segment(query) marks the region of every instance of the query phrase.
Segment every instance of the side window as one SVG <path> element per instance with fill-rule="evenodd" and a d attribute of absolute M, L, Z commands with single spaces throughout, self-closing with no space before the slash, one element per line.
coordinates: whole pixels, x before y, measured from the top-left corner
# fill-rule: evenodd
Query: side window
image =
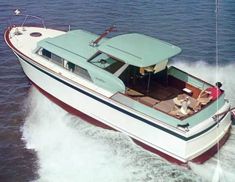
<path fill-rule="evenodd" d="M 75 73 L 84 78 L 88 80 L 92 81 L 90 76 L 87 70 L 81 67 L 76 65 L 74 70 L 74 74 Z"/>
<path fill-rule="evenodd" d="M 64 62 L 63 58 L 60 58 L 62 57 L 56 55 L 45 49 L 41 48 L 40 48 L 37 53 L 47 59 L 58 65 L 63 66 L 63 62 Z"/>
<path fill-rule="evenodd" d="M 74 72 L 75 68 L 75 64 L 70 62 L 67 62 L 67 67 L 70 71 Z"/>
<path fill-rule="evenodd" d="M 58 65 L 63 66 L 63 59 L 60 57 L 52 53 L 51 54 L 51 61 Z"/>
<path fill-rule="evenodd" d="M 61 66 L 82 77 L 90 81 L 92 81 L 92 80 L 87 70 L 77 65 L 76 65 L 73 63 L 66 60 L 65 60 L 59 56 L 56 55 L 45 49 L 41 48 L 37 51 L 38 55 L 40 55 L 56 64 Z"/>
<path fill-rule="evenodd" d="M 51 58 L 51 52 L 47 51 L 46 49 L 42 49 L 42 53 L 41 51 L 42 55 L 43 56 L 49 59 Z"/>

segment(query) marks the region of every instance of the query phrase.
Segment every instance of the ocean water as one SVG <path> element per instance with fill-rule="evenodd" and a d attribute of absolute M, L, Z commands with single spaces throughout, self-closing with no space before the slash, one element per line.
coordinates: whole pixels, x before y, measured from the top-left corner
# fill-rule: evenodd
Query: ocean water
<path fill-rule="evenodd" d="M 218 154 L 202 165 L 190 163 L 191 170 L 171 164 L 159 157 L 138 147 L 126 136 L 120 133 L 95 127 L 78 118 L 64 111 L 46 98 L 30 85 L 15 56 L 7 46 L 1 35 L 0 40 L 0 147 L 0 182 L 6 182 L 10 181 L 68 182 L 79 181 L 86 182 L 101 181 L 128 182 L 137 181 L 141 182 L 170 181 L 235 181 L 234 171 L 235 167 L 234 161 L 235 157 L 235 131 L 233 128 L 228 141 Z M 84 29 L 99 34 L 111 25 L 116 25 L 118 30 L 109 36 L 130 32 L 138 32 L 165 40 L 181 47 L 183 51 L 180 55 L 173 59 L 172 64 L 212 83 L 218 80 L 222 82 L 228 98 L 235 107 L 235 81 L 234 77 L 235 59 L 235 0 L 219 0 L 218 23 L 218 67 L 216 67 L 215 1 L 195 0 L 184 0 L 176 1 L 172 0 L 144 1 L 113 1 L 109 0 L 99 1 L 70 0 L 66 1 L 59 0 L 55 1 L 32 1 L 0 0 L 0 31 L 2 35 L 6 27 L 13 23 L 21 23 L 22 19 L 12 18 L 13 11 L 18 8 L 25 14 L 37 15 L 44 18 L 47 27 L 67 30 L 69 26 L 73 29 Z"/>

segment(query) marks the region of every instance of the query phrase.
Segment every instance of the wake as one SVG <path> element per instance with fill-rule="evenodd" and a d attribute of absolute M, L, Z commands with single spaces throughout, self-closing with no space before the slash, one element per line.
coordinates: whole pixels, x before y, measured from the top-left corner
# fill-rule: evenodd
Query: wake
<path fill-rule="evenodd" d="M 235 153 L 233 150 L 235 144 L 234 139 L 235 130 L 232 130 L 232 134 L 226 145 L 222 148 L 221 152 L 203 165 L 190 164 L 192 171 L 169 163 L 156 155 L 144 150 L 135 144 L 124 134 L 96 127 L 89 124 L 79 118 L 68 113 L 53 103 L 38 92 L 38 90 L 32 87 L 25 105 L 27 107 L 28 115 L 22 128 L 23 138 L 28 149 L 35 150 L 37 154 L 38 172 L 38 177 L 37 181 L 56 182 L 78 181 L 87 182 L 100 181 L 104 182 L 137 181 L 197 181 L 210 180 L 218 181 L 223 179 L 223 181 L 234 181 L 235 177 L 232 173 L 235 168 L 235 164 L 232 162 L 235 157 Z M 216 82 L 213 72 L 216 68 L 203 62 L 193 64 L 179 63 L 174 65 L 212 83 Z M 234 106 L 235 100 L 232 94 L 235 90 L 231 87 L 235 82 L 231 76 L 224 76 L 226 75 L 233 74 L 232 65 L 221 67 L 217 75 L 218 80 L 222 82 L 228 96 Z M 217 162 L 219 157 L 220 163 Z"/>

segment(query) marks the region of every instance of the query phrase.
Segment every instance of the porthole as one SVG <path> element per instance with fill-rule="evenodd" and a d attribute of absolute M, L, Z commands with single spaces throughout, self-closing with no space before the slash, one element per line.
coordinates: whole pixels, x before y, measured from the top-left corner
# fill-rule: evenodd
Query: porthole
<path fill-rule="evenodd" d="M 34 32 L 30 33 L 30 36 L 34 37 L 38 37 L 42 36 L 42 34 L 38 32 Z"/>

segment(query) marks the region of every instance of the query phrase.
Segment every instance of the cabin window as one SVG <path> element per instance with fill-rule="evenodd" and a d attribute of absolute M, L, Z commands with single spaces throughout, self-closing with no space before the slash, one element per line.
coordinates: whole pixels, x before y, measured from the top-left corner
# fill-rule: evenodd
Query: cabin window
<path fill-rule="evenodd" d="M 63 58 L 60 58 L 62 57 L 55 55 L 57 54 L 54 54 L 47 50 L 42 48 L 40 48 L 37 53 L 38 53 L 38 55 L 42 56 L 47 59 L 58 65 L 62 66 L 63 67 L 64 62 Z"/>
<path fill-rule="evenodd" d="M 60 57 L 52 53 L 51 54 L 51 61 L 58 65 L 63 66 L 63 59 Z"/>
<path fill-rule="evenodd" d="M 40 48 L 37 52 L 38 55 L 42 56 L 47 59 L 58 65 L 63 67 L 76 74 L 90 81 L 92 81 L 90 75 L 87 70 L 73 63 L 66 60 L 65 60 L 59 56 L 55 54 L 54 54 L 47 50 L 42 48 Z"/>
<path fill-rule="evenodd" d="M 84 78 L 90 81 L 92 81 L 90 76 L 87 70 L 77 65 L 75 65 L 74 72 L 75 73 Z"/>
<path fill-rule="evenodd" d="M 42 49 L 42 53 L 41 51 L 42 56 L 43 56 L 49 59 L 51 58 L 51 52 L 47 51 L 46 49 Z"/>
<path fill-rule="evenodd" d="M 73 72 L 74 72 L 75 68 L 75 64 L 70 62 L 67 62 L 67 69 Z"/>

